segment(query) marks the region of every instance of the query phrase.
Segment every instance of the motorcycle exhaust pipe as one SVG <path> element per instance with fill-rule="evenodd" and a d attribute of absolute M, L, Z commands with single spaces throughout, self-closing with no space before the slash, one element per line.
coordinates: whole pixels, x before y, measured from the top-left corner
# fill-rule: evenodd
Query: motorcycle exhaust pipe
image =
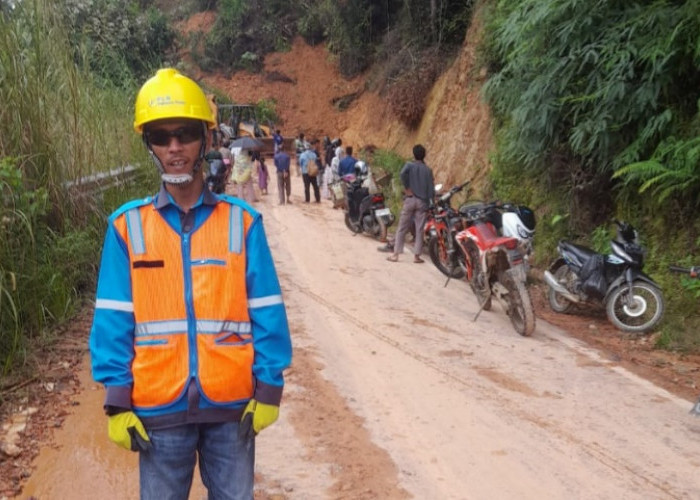
<path fill-rule="evenodd" d="M 545 281 L 551 288 L 571 302 L 578 303 L 581 301 L 579 297 L 575 295 L 570 292 L 558 282 L 555 278 L 549 271 L 545 270 L 544 273 L 544 277 Z"/>

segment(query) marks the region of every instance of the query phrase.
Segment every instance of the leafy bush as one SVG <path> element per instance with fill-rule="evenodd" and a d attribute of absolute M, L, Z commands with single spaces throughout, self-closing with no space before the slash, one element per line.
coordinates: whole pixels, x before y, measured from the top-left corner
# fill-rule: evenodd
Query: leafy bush
<path fill-rule="evenodd" d="M 425 111 L 427 97 L 440 73 L 442 65 L 436 50 L 425 50 L 417 57 L 411 58 L 412 64 L 402 70 L 395 80 L 386 87 L 384 92 L 393 113 L 401 121 L 411 128 L 419 124 Z"/>
<path fill-rule="evenodd" d="M 287 47 L 296 32 L 288 26 L 294 26 L 297 14 L 293 4 L 279 0 L 219 0 L 218 5 L 218 15 L 214 25 L 206 37 L 203 52 L 198 58 L 203 69 L 207 70 L 224 69 L 245 69 L 257 71 L 262 67 L 264 54 Z"/>
<path fill-rule="evenodd" d="M 508 2 L 501 1 L 494 7 L 486 39 L 485 52 L 493 73 L 486 85 L 485 93 L 508 136 L 505 146 L 509 155 L 529 169 L 547 173 L 551 153 L 563 154 L 595 174 L 608 176 L 612 169 L 648 156 L 660 141 L 672 131 L 672 122 L 697 110 L 687 105 L 700 97 L 700 69 L 690 62 L 700 37 L 700 8 L 696 2 L 642 2 L 623 4 L 612 2 L 583 3 L 576 0 L 555 1 L 520 0 Z"/>
<path fill-rule="evenodd" d="M 75 58 L 76 62 L 88 64 L 90 69 L 97 75 L 114 85 L 123 86 L 122 82 L 141 81 L 150 75 L 155 67 L 162 66 L 173 46 L 175 35 L 164 14 L 153 6 L 141 12 L 138 4 L 130 0 L 67 0 L 61 12 L 68 30 L 71 43 L 76 49 Z"/>
<path fill-rule="evenodd" d="M 20 361 L 29 338 L 44 337 L 53 325 L 70 317 L 82 299 L 80 294 L 94 289 L 95 270 L 108 210 L 124 201 L 127 194 L 122 186 L 104 193 L 104 198 L 69 194 L 65 187 L 67 182 L 77 180 L 101 170 L 119 165 L 143 149 L 132 129 L 134 88 L 128 88 L 134 79 L 130 77 L 112 86 L 102 73 L 96 79 L 88 64 L 75 64 L 76 51 L 63 20 L 67 15 L 53 2 L 37 0 L 32 2 L 18 2 L 12 11 L 0 16 L 0 102 L 8 104 L 0 107 L 0 369 L 4 375 Z"/>

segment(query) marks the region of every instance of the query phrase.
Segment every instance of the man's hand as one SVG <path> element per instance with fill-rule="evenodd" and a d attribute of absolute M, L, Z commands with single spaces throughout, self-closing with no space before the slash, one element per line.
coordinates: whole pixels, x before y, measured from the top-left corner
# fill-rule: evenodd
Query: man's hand
<path fill-rule="evenodd" d="M 279 413 L 279 407 L 275 405 L 271 405 L 258 402 L 255 399 L 251 399 L 245 409 L 239 427 L 239 437 L 251 438 L 267 427 L 272 424 L 278 419 Z"/>
<path fill-rule="evenodd" d="M 141 421 L 132 411 L 128 411 L 109 416 L 108 429 L 108 434 L 111 441 L 123 448 L 130 451 L 148 451 L 153 447 Z"/>

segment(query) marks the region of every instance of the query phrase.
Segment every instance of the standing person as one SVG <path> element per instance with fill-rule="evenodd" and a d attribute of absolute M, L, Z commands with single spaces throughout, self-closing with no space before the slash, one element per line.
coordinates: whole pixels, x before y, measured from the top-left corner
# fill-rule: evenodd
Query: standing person
<path fill-rule="evenodd" d="M 291 343 L 284 302 L 260 214 L 246 204 L 227 196 L 214 197 L 204 184 L 201 168 L 215 123 L 204 93 L 196 83 L 171 68 L 161 69 L 141 87 L 136 99 L 134 124 L 162 177 L 159 193 L 127 203 L 110 215 L 102 254 L 90 340 L 93 379 L 107 387 L 104 407 L 108 416 L 108 437 L 120 447 L 139 452 L 141 500 L 188 499 L 196 460 L 210 499 L 253 499 L 255 435 L 277 420 L 284 382 L 283 372 L 291 361 Z"/>
<path fill-rule="evenodd" d="M 341 138 L 337 138 L 335 142 L 335 155 L 339 160 L 343 158 L 345 153 L 344 154 L 344 149 L 342 146 L 342 140 Z"/>
<path fill-rule="evenodd" d="M 355 164 L 357 161 L 357 159 L 353 157 L 353 150 L 352 146 L 347 146 L 345 149 L 345 156 L 340 160 L 338 169 L 338 173 L 341 179 L 346 175 L 354 174 L 355 170 Z"/>
<path fill-rule="evenodd" d="M 317 180 L 318 172 L 318 168 L 316 162 L 318 158 L 311 145 L 308 145 L 306 150 L 300 156 L 299 160 L 301 168 L 304 187 L 305 202 L 309 204 L 310 198 L 310 186 L 313 186 L 314 194 L 316 203 L 320 203 L 320 194 Z"/>
<path fill-rule="evenodd" d="M 413 224 L 415 228 L 414 257 L 414 263 L 423 263 L 424 261 L 421 257 L 423 242 L 422 234 L 428 208 L 435 195 L 433 171 L 423 162 L 427 151 L 419 144 L 414 146 L 413 151 L 414 161 L 406 163 L 400 172 L 400 178 L 404 188 L 404 200 L 401 212 L 392 255 L 386 259 L 392 262 L 397 262 L 399 256 L 403 251 L 405 235 Z"/>
<path fill-rule="evenodd" d="M 285 203 L 285 193 L 286 195 L 286 203 L 291 205 L 291 187 L 290 170 L 291 158 L 282 148 L 274 157 L 274 162 L 277 174 L 277 183 L 279 200 L 279 204 L 282 205 Z"/>
<path fill-rule="evenodd" d="M 297 176 L 301 175 L 300 161 L 300 157 L 306 149 L 306 142 L 304 133 L 299 133 L 298 137 L 294 140 L 295 152 L 295 160 L 297 171 Z"/>
<path fill-rule="evenodd" d="M 226 138 L 222 140 L 222 144 L 219 150 L 223 160 L 225 171 L 224 178 L 226 184 L 230 180 L 233 159 L 233 155 L 230 149 L 230 139 Z"/>
<path fill-rule="evenodd" d="M 256 151 L 253 155 L 253 160 L 257 174 L 258 178 L 258 185 L 260 190 L 263 195 L 267 195 L 268 177 L 268 170 L 263 157 L 260 153 Z"/>
<path fill-rule="evenodd" d="M 236 186 L 236 196 L 250 203 L 256 202 L 255 195 L 253 173 L 254 166 L 252 158 L 253 152 L 251 151 L 242 149 L 235 156 L 232 171 L 232 179 Z"/>
<path fill-rule="evenodd" d="M 329 187 L 332 181 L 332 162 L 334 154 L 334 148 L 333 143 L 327 135 L 324 140 L 324 145 L 323 160 L 324 166 L 320 184 L 322 198 L 327 199 L 331 199 Z"/>
<path fill-rule="evenodd" d="M 219 129 L 218 118 L 218 105 L 215 94 L 210 94 L 207 96 L 209 105 L 214 121 L 215 125 L 212 132 L 213 138 L 213 147 L 218 148 L 221 134 Z"/>
<path fill-rule="evenodd" d="M 283 144 L 284 140 L 279 129 L 276 129 L 276 130 L 272 137 L 273 137 L 274 151 L 275 154 L 282 149 Z"/>

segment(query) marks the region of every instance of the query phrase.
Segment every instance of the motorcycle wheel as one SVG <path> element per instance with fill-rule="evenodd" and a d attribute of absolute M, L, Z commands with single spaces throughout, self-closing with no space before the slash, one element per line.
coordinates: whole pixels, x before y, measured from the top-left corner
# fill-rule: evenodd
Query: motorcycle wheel
<path fill-rule="evenodd" d="M 361 232 L 361 229 L 358 223 L 358 225 L 353 224 L 351 220 L 348 212 L 346 210 L 344 218 L 346 227 L 353 233 L 357 233 Z"/>
<path fill-rule="evenodd" d="M 550 287 L 548 291 L 548 299 L 551 309 L 555 312 L 564 314 L 569 312 L 573 308 L 573 303 Z M 570 269 L 567 265 L 563 265 L 557 269 L 554 274 L 556 281 L 568 289 L 567 284 L 576 278 L 575 274 Z"/>
<path fill-rule="evenodd" d="M 459 279 L 463 278 L 465 275 L 464 269 L 459 264 L 454 256 L 451 263 L 444 240 L 445 238 L 450 236 L 442 231 L 439 235 L 431 237 L 428 244 L 428 251 L 431 260 L 440 272 L 446 276 Z"/>
<path fill-rule="evenodd" d="M 472 269 L 472 277 L 469 284 L 477 298 L 480 308 L 487 311 L 491 309 L 492 304 L 490 287 L 486 273 L 482 270 L 479 258 L 479 252 L 474 243 L 469 240 L 466 244 L 466 250 L 468 254 L 468 259 L 471 263 Z"/>
<path fill-rule="evenodd" d="M 621 330 L 634 333 L 645 333 L 653 329 L 662 319 L 665 307 L 662 292 L 656 287 L 644 281 L 634 281 L 632 285 L 632 293 L 630 297 L 628 285 L 620 286 L 609 294 L 606 304 L 606 310 L 608 318 L 615 327 Z"/>
<path fill-rule="evenodd" d="M 513 277 L 508 270 L 501 277 L 502 283 L 508 291 L 508 307 L 507 314 L 516 332 L 523 336 L 529 336 L 533 333 L 535 326 L 535 317 L 529 290 L 523 282 Z"/>

